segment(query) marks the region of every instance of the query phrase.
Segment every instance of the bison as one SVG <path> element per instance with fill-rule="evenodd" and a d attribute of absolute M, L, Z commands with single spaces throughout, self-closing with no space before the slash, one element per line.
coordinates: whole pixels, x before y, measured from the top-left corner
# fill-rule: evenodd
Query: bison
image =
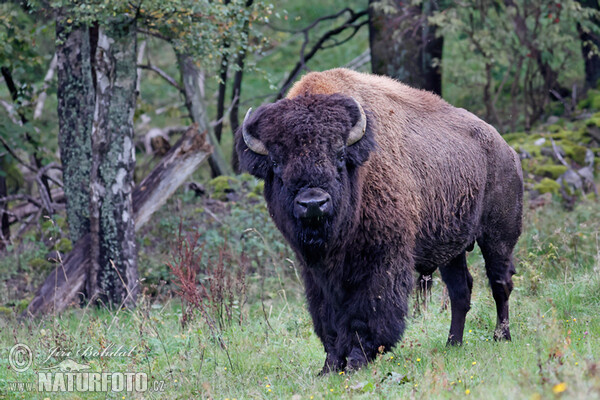
<path fill-rule="evenodd" d="M 521 232 L 523 181 L 519 158 L 494 128 L 464 109 L 455 108 L 433 93 L 415 89 L 389 78 L 341 69 L 309 73 L 293 86 L 286 98 L 248 112 L 241 128 L 236 132 L 235 145 L 242 168 L 264 181 L 264 195 L 271 217 L 295 252 L 301 264 L 307 300 L 315 331 L 325 347 L 326 358 L 322 373 L 359 368 L 396 344 L 403 334 L 415 270 L 425 276 L 439 269 L 451 302 L 451 325 L 447 343 L 462 344 L 465 317 L 469 310 L 473 279 L 467 268 L 466 255 L 476 242 L 480 247 L 497 309 L 497 324 L 493 338 L 510 340 L 508 300 L 513 287 L 511 276 L 515 273 L 511 254 Z"/>

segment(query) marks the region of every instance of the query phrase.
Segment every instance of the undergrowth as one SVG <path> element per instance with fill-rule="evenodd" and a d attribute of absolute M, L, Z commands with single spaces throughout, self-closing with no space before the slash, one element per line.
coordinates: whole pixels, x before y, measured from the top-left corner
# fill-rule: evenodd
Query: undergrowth
<path fill-rule="evenodd" d="M 324 360 L 322 345 L 314 333 L 295 266 L 283 260 L 264 235 L 275 235 L 272 225 L 256 225 L 257 218 L 249 218 L 227 228 L 232 234 L 215 244 L 190 221 L 181 223 L 168 241 L 171 257 L 165 261 L 168 280 L 161 295 L 147 290 L 134 310 L 72 309 L 60 315 L 35 321 L 17 320 L 13 313 L 0 317 L 0 340 L 2 344 L 0 384 L 4 398 L 154 398 L 159 399 L 216 398 L 458 398 L 564 398 L 587 399 L 600 398 L 600 322 L 597 317 L 600 310 L 600 207 L 597 202 L 583 201 L 571 212 L 565 212 L 557 200 L 547 206 L 526 211 L 524 223 L 525 230 L 515 252 L 518 272 L 511 301 L 512 342 L 494 343 L 495 307 L 485 275 L 483 260 L 477 248 L 469 254 L 468 263 L 475 280 L 472 307 L 467 317 L 464 346 L 445 347 L 451 317 L 440 278 L 434 274 L 428 307 L 411 314 L 403 340 L 364 369 L 352 374 L 316 375 Z M 165 382 L 163 393 L 24 393 L 9 391 L 9 381 L 36 381 L 36 373 L 63 360 L 54 349 L 104 348 L 113 345 L 135 350 L 127 357 L 72 357 L 76 362 L 88 364 L 92 371 L 131 371 L 147 373 L 150 380 Z M 9 349 L 16 343 L 27 343 L 34 353 L 33 369 L 21 374 L 11 370 L 7 361 Z M 229 212 L 217 214 L 223 223 L 241 204 L 228 204 Z M 180 215 L 186 215 L 185 205 L 180 205 Z M 207 251 L 209 244 L 218 250 Z M 252 247 L 244 241 L 253 239 Z"/>

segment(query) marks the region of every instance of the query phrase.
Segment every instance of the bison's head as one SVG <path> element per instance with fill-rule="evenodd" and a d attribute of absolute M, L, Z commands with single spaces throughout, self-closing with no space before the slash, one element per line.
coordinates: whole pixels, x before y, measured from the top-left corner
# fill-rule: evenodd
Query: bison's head
<path fill-rule="evenodd" d="M 358 219 L 361 184 L 359 178 L 358 169 L 367 159 L 375 144 L 368 119 L 361 105 L 353 98 L 340 95 L 305 95 L 262 106 L 254 112 L 249 111 L 242 126 L 236 134 L 236 148 L 242 168 L 265 181 L 265 196 L 271 215 L 278 227 L 295 249 L 309 259 L 324 254 L 327 250 L 341 245 Z"/>

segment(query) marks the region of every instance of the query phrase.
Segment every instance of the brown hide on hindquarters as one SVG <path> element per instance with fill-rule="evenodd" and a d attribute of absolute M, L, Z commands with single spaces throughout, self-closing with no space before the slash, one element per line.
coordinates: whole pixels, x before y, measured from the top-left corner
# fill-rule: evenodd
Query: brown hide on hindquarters
<path fill-rule="evenodd" d="M 457 214 L 464 215 L 475 212 L 473 217 L 480 217 L 484 209 L 501 211 L 506 200 L 512 199 L 514 204 L 507 205 L 511 209 L 520 209 L 522 185 L 521 167 L 518 157 L 494 128 L 467 111 L 450 105 L 435 94 L 412 88 L 388 77 L 364 74 L 345 69 L 334 69 L 329 71 L 309 73 L 293 86 L 288 95 L 288 99 L 305 94 L 342 94 L 351 96 L 368 109 L 376 123 L 375 139 L 380 150 L 373 152 L 360 172 L 364 183 L 362 196 L 365 215 L 372 225 L 372 233 L 384 240 L 401 230 L 408 244 L 420 245 L 412 241 L 420 238 L 424 240 L 448 228 L 471 230 L 471 244 L 481 233 L 481 227 L 454 226 Z M 416 253 L 417 265 L 435 267 L 448 261 L 455 256 L 456 249 L 452 248 L 447 254 L 434 254 L 435 260 L 431 259 L 431 251 L 425 248 L 425 254 Z M 443 234 L 450 240 L 457 232 L 453 229 Z M 514 224 L 520 226 L 520 215 L 515 215 Z M 493 197 L 498 192 L 502 197 Z"/>

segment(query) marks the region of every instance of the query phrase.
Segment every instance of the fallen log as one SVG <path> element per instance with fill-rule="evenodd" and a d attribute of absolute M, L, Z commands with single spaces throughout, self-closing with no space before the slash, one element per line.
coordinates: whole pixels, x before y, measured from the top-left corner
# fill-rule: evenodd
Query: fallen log
<path fill-rule="evenodd" d="M 187 131 L 143 181 L 135 188 L 132 197 L 136 231 L 147 222 L 155 211 L 162 206 L 181 184 L 194 172 L 204 159 L 210 155 L 212 148 L 206 140 L 206 132 L 200 134 L 195 123 Z M 35 296 L 22 315 L 31 317 L 40 315 L 60 312 L 73 302 L 77 302 L 77 294 L 83 294 L 88 273 L 91 269 L 90 247 L 92 235 L 88 233 L 75 243 L 72 250 L 67 256 L 46 279 L 38 289 Z"/>

